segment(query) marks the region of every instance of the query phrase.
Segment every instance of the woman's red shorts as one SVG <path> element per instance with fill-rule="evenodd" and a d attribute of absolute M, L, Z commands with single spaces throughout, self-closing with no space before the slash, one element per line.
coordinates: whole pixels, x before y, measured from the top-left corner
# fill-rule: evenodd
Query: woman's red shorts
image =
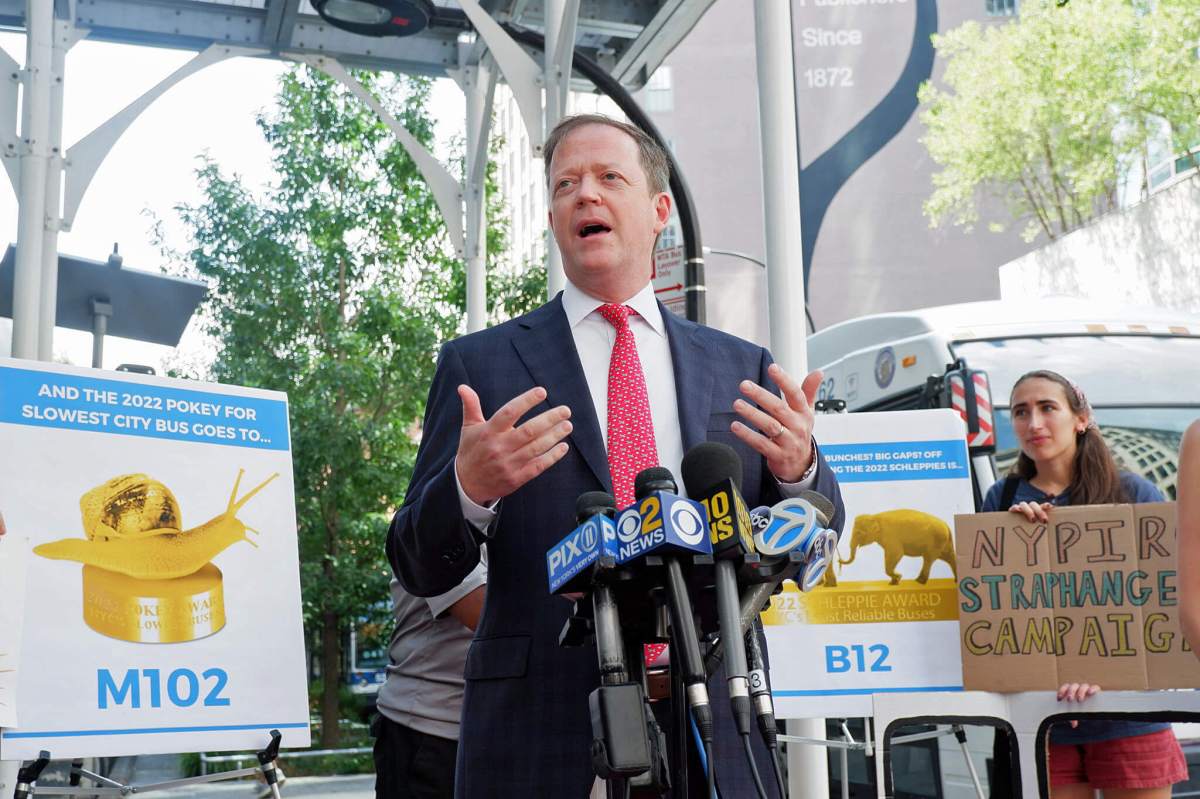
<path fill-rule="evenodd" d="M 1188 769 L 1182 750 L 1171 729 L 1147 734 L 1082 744 L 1049 744 L 1050 785 L 1087 784 L 1096 789 L 1115 788 L 1155 788 L 1168 786 L 1188 779 Z"/>

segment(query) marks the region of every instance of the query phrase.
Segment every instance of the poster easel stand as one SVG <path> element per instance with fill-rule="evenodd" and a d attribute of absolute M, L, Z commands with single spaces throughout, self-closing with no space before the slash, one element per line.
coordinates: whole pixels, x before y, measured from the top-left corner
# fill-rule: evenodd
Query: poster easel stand
<path fill-rule="evenodd" d="M 848 728 L 846 718 L 840 721 L 842 740 L 812 738 L 780 734 L 777 739 L 784 742 L 840 749 L 841 799 L 850 799 L 850 786 L 848 776 L 848 754 L 850 750 L 862 750 L 867 758 L 874 756 L 874 746 L 872 742 L 872 719 L 864 716 L 863 720 L 866 733 L 862 742 L 856 741 Z M 966 733 L 962 725 L 956 724 L 942 729 L 893 737 L 886 743 L 891 746 L 954 735 L 961 748 L 975 791 L 977 799 L 986 799 L 987 795 L 984 791 L 967 745 Z"/>
<path fill-rule="evenodd" d="M 153 790 L 169 790 L 174 788 L 261 774 L 274 799 L 280 799 L 279 778 L 276 763 L 281 742 L 281 733 L 277 730 L 270 730 L 270 743 L 256 754 L 260 766 L 143 785 L 124 784 L 82 768 L 82 761 L 72 761 L 70 785 L 66 787 L 37 787 L 36 782 L 50 761 L 51 753 L 44 751 L 40 752 L 38 759 L 19 770 L 13 799 L 28 799 L 36 795 L 116 797 L 124 797 Z M 95 782 L 95 786 L 80 786 L 80 776 Z"/>

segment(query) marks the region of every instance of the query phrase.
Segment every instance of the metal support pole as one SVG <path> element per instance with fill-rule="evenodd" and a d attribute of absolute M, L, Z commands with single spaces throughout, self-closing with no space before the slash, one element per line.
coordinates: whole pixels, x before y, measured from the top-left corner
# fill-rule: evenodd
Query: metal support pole
<path fill-rule="evenodd" d="M 486 191 L 486 172 L 492 103 L 495 85 L 495 73 L 484 58 L 478 65 L 464 70 L 463 87 L 466 98 L 466 159 L 464 197 L 466 209 L 466 273 L 467 331 L 473 332 L 485 329 L 487 320 L 486 273 L 487 248 Z"/>
<path fill-rule="evenodd" d="M 18 225 L 13 298 L 13 331 L 12 352 L 15 357 L 35 359 L 39 350 L 40 302 L 43 234 L 46 221 L 46 186 L 49 145 L 48 137 L 50 120 L 53 18 L 53 0 L 26 0 L 27 53 L 24 85 Z"/>
<path fill-rule="evenodd" d="M 545 0 L 543 8 L 545 29 L 545 45 L 543 55 L 544 113 L 544 136 L 548 135 L 561 119 L 564 113 L 561 83 L 569 80 L 569 76 L 560 75 L 558 55 L 563 21 L 567 0 Z M 565 287 L 566 280 L 561 255 L 553 235 L 547 237 L 546 265 L 547 273 L 547 296 L 552 298 Z M 552 199 L 548 187 L 544 187 L 547 209 L 551 207 Z"/>
<path fill-rule="evenodd" d="M 765 232 L 771 350 L 776 360 L 798 381 L 807 373 L 804 319 L 798 310 L 804 307 L 804 294 L 799 175 L 790 3 L 775 0 L 755 0 L 755 21 Z"/>
<path fill-rule="evenodd" d="M 52 361 L 57 299 L 58 263 L 58 236 L 62 220 L 61 211 L 63 165 L 62 133 L 63 129 L 63 100 L 66 53 L 73 43 L 72 22 L 55 20 L 53 24 L 52 63 L 49 116 L 49 156 L 47 160 L 45 200 L 46 222 L 43 231 L 41 253 L 41 298 L 39 315 L 38 360 Z"/>
<path fill-rule="evenodd" d="M 848 772 L 849 765 L 848 760 L 849 748 L 843 748 L 840 752 L 840 779 L 841 795 L 842 799 L 850 799 L 850 786 Z M 849 730 L 845 719 L 841 721 L 841 728 L 843 735 L 843 739 L 848 743 L 854 743 L 854 739 Z"/>
<path fill-rule="evenodd" d="M 777 362 L 797 380 L 802 380 L 807 371 L 804 317 L 798 310 L 804 308 L 804 294 L 798 156 L 790 3 L 777 0 L 754 0 L 764 218 L 771 350 Z M 811 799 L 828 796 L 828 763 L 822 747 L 788 747 L 789 795 L 795 799 Z M 824 738 L 824 719 L 788 720 L 788 733 L 815 738 Z"/>
<path fill-rule="evenodd" d="M 106 335 L 108 318 L 112 317 L 112 304 L 106 299 L 93 297 L 90 301 L 93 318 L 93 331 L 92 368 L 103 368 L 103 357 L 104 339 Z"/>
<path fill-rule="evenodd" d="M 971 778 L 977 799 L 986 799 L 987 795 L 983 789 L 979 776 L 971 755 L 967 742 L 966 731 L 962 725 L 953 725 L 952 729 L 963 753 L 968 771 Z"/>

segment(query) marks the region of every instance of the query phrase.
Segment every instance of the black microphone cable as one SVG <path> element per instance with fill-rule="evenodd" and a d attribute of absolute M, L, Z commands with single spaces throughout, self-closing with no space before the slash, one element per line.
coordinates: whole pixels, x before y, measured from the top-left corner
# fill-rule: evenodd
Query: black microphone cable
<path fill-rule="evenodd" d="M 746 634 L 745 639 L 750 671 L 750 690 L 754 699 L 759 730 L 769 751 L 776 782 L 781 796 L 787 796 L 779 760 L 778 735 L 776 719 L 774 714 L 769 679 L 758 638 L 757 628 L 752 627 Z"/>
<path fill-rule="evenodd" d="M 715 761 L 713 757 L 714 723 L 691 603 L 679 558 L 673 554 L 663 557 L 666 580 L 666 591 L 672 631 L 672 669 L 677 655 L 681 664 L 687 702 L 696 723 L 709 765 L 707 773 L 710 794 L 715 794 Z M 670 471 L 662 467 L 653 467 L 640 472 L 635 479 L 635 495 L 639 501 L 656 491 L 677 494 L 677 485 Z"/>
<path fill-rule="evenodd" d="M 741 459 L 733 448 L 716 442 L 704 442 L 692 448 L 684 458 L 680 469 L 690 498 L 702 502 L 709 511 L 711 543 L 714 551 L 716 600 L 721 635 L 734 643 L 741 635 L 737 570 L 747 554 L 753 550 L 749 513 L 740 494 L 742 471 Z M 732 713 L 738 735 L 742 738 L 750 771 L 761 799 L 768 799 L 750 744 L 753 709 L 750 693 L 745 647 L 734 645 L 724 648 L 724 662 Z"/>

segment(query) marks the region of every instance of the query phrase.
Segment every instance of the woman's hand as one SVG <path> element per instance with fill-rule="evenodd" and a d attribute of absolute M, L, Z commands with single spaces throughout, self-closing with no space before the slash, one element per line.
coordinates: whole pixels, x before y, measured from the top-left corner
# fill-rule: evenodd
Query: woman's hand
<path fill-rule="evenodd" d="M 1085 683 L 1065 683 L 1057 690 L 1057 701 L 1076 702 L 1081 702 L 1101 691 L 1100 685 Z M 1071 720 L 1069 723 L 1073 729 L 1078 726 L 1078 720 Z"/>
<path fill-rule="evenodd" d="M 1009 511 L 1024 515 L 1028 521 L 1035 523 L 1048 523 L 1048 511 L 1053 507 L 1052 503 L 1020 502 L 1010 507 Z"/>
<path fill-rule="evenodd" d="M 1077 702 L 1081 702 L 1101 691 L 1100 685 L 1085 683 L 1065 683 L 1057 690 L 1057 701 Z"/>

